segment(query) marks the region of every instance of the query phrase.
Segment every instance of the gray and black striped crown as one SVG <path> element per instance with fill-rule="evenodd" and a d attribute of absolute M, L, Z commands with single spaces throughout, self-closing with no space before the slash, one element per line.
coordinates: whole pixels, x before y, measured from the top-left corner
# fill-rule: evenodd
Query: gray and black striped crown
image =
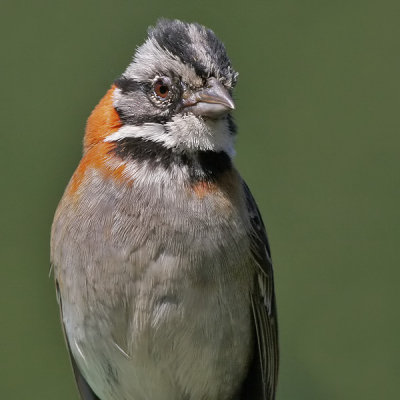
<path fill-rule="evenodd" d="M 149 39 L 157 42 L 159 46 L 174 56 L 178 57 L 184 64 L 192 66 L 198 76 L 206 79 L 212 76 L 216 76 L 228 86 L 232 87 L 236 84 L 238 73 L 232 68 L 231 61 L 227 54 L 224 44 L 219 40 L 212 30 L 205 27 L 197 23 L 187 23 L 179 20 L 159 19 L 155 27 L 150 27 L 148 31 Z"/>

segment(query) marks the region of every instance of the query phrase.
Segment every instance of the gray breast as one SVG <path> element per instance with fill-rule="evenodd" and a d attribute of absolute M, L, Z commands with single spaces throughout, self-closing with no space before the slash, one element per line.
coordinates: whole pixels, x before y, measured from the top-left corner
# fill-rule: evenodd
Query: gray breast
<path fill-rule="evenodd" d="M 189 388 L 193 398 L 222 399 L 229 398 L 244 376 L 250 354 L 252 336 L 249 294 L 252 286 L 253 266 L 250 252 L 246 217 L 240 193 L 231 193 L 217 189 L 200 197 L 177 180 L 168 186 L 146 187 L 140 183 L 116 187 L 117 183 L 106 182 L 96 171 L 91 171 L 87 178 L 86 190 L 77 203 L 69 202 L 58 215 L 53 227 L 53 259 L 63 301 L 65 327 L 75 358 L 89 383 L 99 388 L 105 399 L 145 399 L 142 393 L 152 393 L 152 400 L 180 399 Z M 110 370 L 115 384 L 106 383 L 110 378 Z"/>

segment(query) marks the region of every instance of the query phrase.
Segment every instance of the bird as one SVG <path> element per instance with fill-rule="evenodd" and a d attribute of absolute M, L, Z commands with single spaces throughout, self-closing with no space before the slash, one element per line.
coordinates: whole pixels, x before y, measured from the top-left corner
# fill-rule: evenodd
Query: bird
<path fill-rule="evenodd" d="M 161 18 L 149 29 L 144 43 L 138 47 L 128 67 L 114 82 L 87 119 L 82 158 L 71 178 L 56 210 L 51 231 L 51 260 L 64 335 L 81 400 L 274 400 L 276 394 L 279 358 L 277 315 L 271 254 L 264 223 L 252 194 L 233 163 L 237 127 L 232 115 L 234 108 L 233 91 L 238 78 L 224 45 L 212 30 L 199 24 Z"/>

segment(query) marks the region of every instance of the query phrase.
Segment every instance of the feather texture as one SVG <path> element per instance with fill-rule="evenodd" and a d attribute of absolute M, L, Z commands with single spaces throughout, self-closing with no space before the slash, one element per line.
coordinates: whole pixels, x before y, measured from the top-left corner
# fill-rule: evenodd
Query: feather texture
<path fill-rule="evenodd" d="M 262 400 L 271 400 L 275 399 L 279 360 L 277 315 L 274 288 L 272 263 L 270 249 L 264 223 L 254 199 L 247 185 L 243 182 L 247 206 L 252 228 L 251 238 L 252 250 L 254 257 L 259 268 L 257 272 L 254 292 L 251 298 L 252 307 L 256 336 L 256 353 L 253 360 L 253 366 L 250 370 L 250 374 L 245 383 L 244 394 L 243 400 L 247 398 L 247 394 L 250 389 L 258 391 L 253 399 Z"/>

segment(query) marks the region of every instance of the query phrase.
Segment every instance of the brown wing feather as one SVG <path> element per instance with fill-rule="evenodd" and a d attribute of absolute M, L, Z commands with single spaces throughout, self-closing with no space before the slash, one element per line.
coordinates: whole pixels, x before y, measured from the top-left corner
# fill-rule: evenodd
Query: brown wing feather
<path fill-rule="evenodd" d="M 279 361 L 278 336 L 277 316 L 275 298 L 273 276 L 273 272 L 270 249 L 264 225 L 260 213 L 253 197 L 247 185 L 243 182 L 244 189 L 249 216 L 251 220 L 252 230 L 251 236 L 252 244 L 252 251 L 259 268 L 256 274 L 255 290 L 252 296 L 252 307 L 256 338 L 256 346 L 255 355 L 247 377 L 243 387 L 241 400 L 249 399 L 258 400 L 274 400 L 276 391 Z"/>

